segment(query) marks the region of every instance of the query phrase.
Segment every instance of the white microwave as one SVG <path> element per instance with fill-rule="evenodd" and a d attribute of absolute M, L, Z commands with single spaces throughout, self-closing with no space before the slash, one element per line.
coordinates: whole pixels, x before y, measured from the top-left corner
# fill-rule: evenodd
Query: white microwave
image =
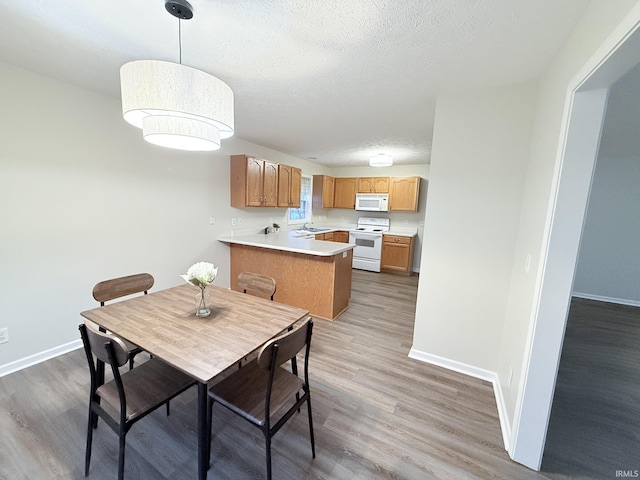
<path fill-rule="evenodd" d="M 375 211 L 388 212 L 388 194 L 356 194 L 356 199 L 355 210 L 360 211 Z"/>

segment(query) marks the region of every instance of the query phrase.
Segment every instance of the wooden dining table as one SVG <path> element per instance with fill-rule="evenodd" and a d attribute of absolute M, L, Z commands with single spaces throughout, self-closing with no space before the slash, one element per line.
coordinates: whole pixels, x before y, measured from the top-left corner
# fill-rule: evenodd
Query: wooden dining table
<path fill-rule="evenodd" d="M 197 287 L 185 284 L 81 312 L 83 317 L 110 331 L 116 335 L 137 345 L 146 351 L 194 378 L 198 384 L 198 479 L 205 480 L 209 464 L 207 438 L 207 384 L 275 336 L 309 314 L 307 310 L 282 304 L 212 285 L 207 287 L 211 315 L 202 318 L 195 316 Z"/>

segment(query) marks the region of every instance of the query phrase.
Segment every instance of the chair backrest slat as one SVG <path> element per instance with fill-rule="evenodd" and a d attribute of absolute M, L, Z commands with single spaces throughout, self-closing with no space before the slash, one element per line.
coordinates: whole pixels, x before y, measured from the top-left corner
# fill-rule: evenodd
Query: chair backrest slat
<path fill-rule="evenodd" d="M 237 282 L 240 289 L 246 292 L 257 292 L 267 296 L 273 299 L 276 289 L 276 283 L 274 279 L 268 276 L 251 272 L 243 272 L 238 275 Z"/>
<path fill-rule="evenodd" d="M 123 341 L 119 338 L 110 333 L 98 331 L 94 326 L 87 322 L 85 322 L 86 333 L 90 346 L 91 352 L 100 360 L 107 364 L 111 364 L 112 363 L 107 353 L 105 345 L 110 340 L 113 346 L 117 363 L 119 367 L 127 363 L 129 359 L 129 352 Z"/>
<path fill-rule="evenodd" d="M 307 343 L 309 337 L 311 325 L 311 318 L 309 317 L 297 327 L 269 341 L 263 346 L 258 355 L 258 364 L 263 369 L 269 369 L 271 364 L 272 352 L 275 344 L 278 345 L 276 361 L 276 366 L 280 366 L 294 357 L 300 352 Z"/>
<path fill-rule="evenodd" d="M 154 286 L 154 280 L 153 276 L 147 273 L 143 273 L 102 281 L 96 284 L 93 289 L 93 296 L 95 300 L 102 303 L 108 301 L 125 296 L 137 293 L 146 292 Z"/>

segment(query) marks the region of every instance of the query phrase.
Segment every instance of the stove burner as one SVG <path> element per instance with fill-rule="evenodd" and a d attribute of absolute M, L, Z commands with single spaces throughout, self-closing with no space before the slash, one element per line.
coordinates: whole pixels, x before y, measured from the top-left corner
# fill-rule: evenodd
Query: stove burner
<path fill-rule="evenodd" d="M 360 217 L 356 226 L 352 231 L 354 234 L 359 233 L 365 233 L 370 236 L 366 237 L 369 239 L 374 236 L 376 237 L 380 236 L 381 237 L 383 233 L 389 230 L 389 219 L 381 218 L 376 218 Z"/>

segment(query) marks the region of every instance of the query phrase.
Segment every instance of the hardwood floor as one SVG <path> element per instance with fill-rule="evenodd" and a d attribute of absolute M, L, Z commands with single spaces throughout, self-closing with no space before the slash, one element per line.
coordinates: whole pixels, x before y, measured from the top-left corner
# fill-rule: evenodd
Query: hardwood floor
<path fill-rule="evenodd" d="M 616 471 L 631 471 L 637 477 L 640 470 L 640 308 L 574 298 L 570 310 L 560 364 L 542 468 L 546 472 L 563 473 L 577 479 L 616 478 Z"/>
<path fill-rule="evenodd" d="M 350 308 L 335 321 L 315 320 L 310 367 L 310 378 L 317 458 L 311 459 L 306 412 L 293 417 L 273 439 L 273 479 L 288 480 L 315 479 L 522 479 L 569 478 L 534 472 L 510 460 L 503 446 L 492 386 L 488 383 L 408 358 L 411 345 L 418 277 L 405 277 L 354 270 L 353 290 Z M 0 379 L 0 479 L 79 479 L 83 477 L 89 375 L 83 350 L 78 350 Z M 192 479 L 196 477 L 196 392 L 193 388 L 171 402 L 171 416 L 167 417 L 161 408 L 133 427 L 127 437 L 125 479 Z M 214 408 L 211 479 L 264 479 L 264 441 L 260 431 L 219 406 Z M 95 433 L 90 479 L 116 479 L 118 442 L 115 434 L 102 423 Z"/>

